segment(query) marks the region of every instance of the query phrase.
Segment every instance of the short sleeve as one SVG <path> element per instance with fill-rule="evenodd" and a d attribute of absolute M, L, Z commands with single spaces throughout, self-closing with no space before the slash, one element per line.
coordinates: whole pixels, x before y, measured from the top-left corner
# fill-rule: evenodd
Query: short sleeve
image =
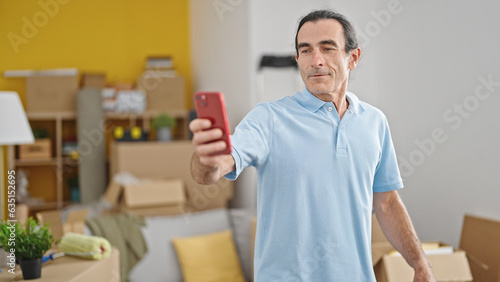
<path fill-rule="evenodd" d="M 236 128 L 233 135 L 231 135 L 232 152 L 231 154 L 235 161 L 235 170 L 225 175 L 225 178 L 231 180 L 235 180 L 246 167 L 251 166 L 256 166 L 265 161 L 269 153 L 271 140 L 272 140 L 273 115 L 266 103 L 262 103 L 257 105 L 253 110 L 248 113 Z"/>
<path fill-rule="evenodd" d="M 377 166 L 374 178 L 373 189 L 374 192 L 385 192 L 403 188 L 403 183 L 401 178 L 396 155 L 392 140 L 388 123 L 386 117 L 384 120 L 385 123 L 383 132 L 381 136 L 381 154 L 379 163 Z"/>

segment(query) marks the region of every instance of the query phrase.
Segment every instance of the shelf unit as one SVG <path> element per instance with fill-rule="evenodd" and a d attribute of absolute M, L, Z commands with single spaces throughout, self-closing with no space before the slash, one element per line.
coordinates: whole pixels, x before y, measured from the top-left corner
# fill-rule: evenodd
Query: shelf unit
<path fill-rule="evenodd" d="M 16 146 L 8 146 L 8 169 L 17 169 L 22 168 L 28 171 L 28 179 L 29 181 L 28 190 L 33 197 L 42 198 L 44 202 L 39 202 L 27 203 L 31 212 L 54 209 L 60 209 L 72 202 L 69 199 L 69 187 L 66 183 L 68 178 L 73 175 L 78 174 L 78 161 L 69 159 L 68 157 L 63 156 L 63 141 L 65 134 L 69 133 L 76 135 L 76 114 L 73 112 L 61 112 L 57 113 L 27 113 L 28 119 L 32 127 L 43 126 L 48 128 L 50 137 L 52 141 L 52 154 L 51 158 L 43 159 L 19 159 L 16 155 Z M 145 130 L 152 132 L 150 126 L 152 118 L 164 111 L 147 111 L 141 114 L 133 113 L 105 113 L 104 134 L 107 145 L 107 153 L 109 157 L 109 147 L 113 139 L 112 133 L 115 126 L 119 125 L 123 125 L 131 127 L 136 125 L 141 127 Z M 173 138 L 178 140 L 189 139 L 189 133 L 187 125 L 188 115 L 188 110 L 178 110 L 176 111 L 167 111 L 167 113 L 175 117 L 177 121 L 177 126 L 173 133 Z M 155 134 L 150 134 L 149 139 L 153 138 Z"/>

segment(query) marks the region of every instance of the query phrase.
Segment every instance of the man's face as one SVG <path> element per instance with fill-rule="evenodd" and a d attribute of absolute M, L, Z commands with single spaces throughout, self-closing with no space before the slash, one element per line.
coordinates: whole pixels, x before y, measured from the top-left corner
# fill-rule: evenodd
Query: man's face
<path fill-rule="evenodd" d="M 317 96 L 333 95 L 336 93 L 345 93 L 347 86 L 349 71 L 354 69 L 359 59 L 360 49 L 358 48 L 346 53 L 344 49 L 345 43 L 344 33 L 342 25 L 338 21 L 331 19 L 325 19 L 314 22 L 306 22 L 300 29 L 297 36 L 297 41 L 298 53 L 296 56 L 301 75 L 307 89 L 313 94 Z"/>

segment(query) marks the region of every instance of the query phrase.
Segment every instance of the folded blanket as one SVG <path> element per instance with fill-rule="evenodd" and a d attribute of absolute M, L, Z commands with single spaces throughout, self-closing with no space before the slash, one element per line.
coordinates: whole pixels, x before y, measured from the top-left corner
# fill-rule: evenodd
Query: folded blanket
<path fill-rule="evenodd" d="M 119 249 L 120 253 L 120 261 L 121 281 L 128 281 L 128 273 L 142 258 L 147 252 L 147 246 L 142 234 L 140 227 L 145 225 L 144 219 L 129 213 L 120 213 L 122 214 L 110 215 L 105 215 L 93 218 L 86 221 L 87 225 L 94 235 L 103 237 L 109 240 L 111 244 Z"/>

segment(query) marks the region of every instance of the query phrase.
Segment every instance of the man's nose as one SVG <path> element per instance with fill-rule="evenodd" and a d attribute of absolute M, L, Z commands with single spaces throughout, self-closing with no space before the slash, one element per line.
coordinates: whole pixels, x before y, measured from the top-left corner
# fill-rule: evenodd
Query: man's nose
<path fill-rule="evenodd" d="M 324 61 L 323 54 L 319 51 L 321 50 L 316 49 L 314 51 L 313 49 L 312 66 L 315 67 L 320 67 L 324 65 Z"/>

